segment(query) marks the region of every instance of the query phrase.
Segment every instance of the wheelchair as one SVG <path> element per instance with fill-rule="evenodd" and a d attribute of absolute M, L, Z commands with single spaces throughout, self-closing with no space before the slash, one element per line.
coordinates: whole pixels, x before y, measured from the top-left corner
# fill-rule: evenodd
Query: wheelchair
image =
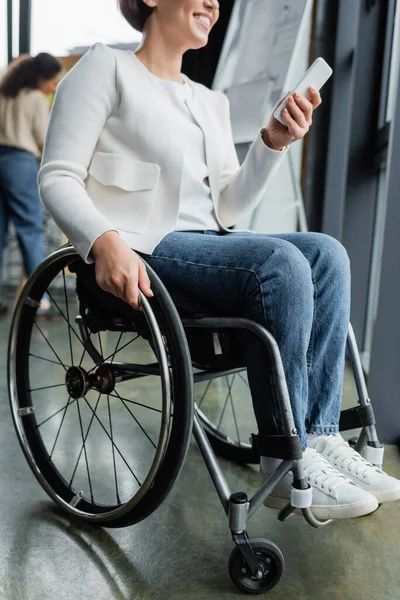
<path fill-rule="evenodd" d="M 246 529 L 248 521 L 279 481 L 291 470 L 294 477 L 291 501 L 277 516 L 282 521 L 299 512 L 312 527 L 321 527 L 329 522 L 316 519 L 311 510 L 312 492 L 303 473 L 301 446 L 295 427 L 279 349 L 272 335 L 258 323 L 244 318 L 225 317 L 179 292 L 168 291 L 153 270 L 147 265 L 154 297 L 140 296 L 143 311 L 136 311 L 96 285 L 93 265 L 86 265 L 68 243 L 51 254 L 36 270 L 24 287 L 14 312 L 10 333 L 8 356 L 8 383 L 12 415 L 20 444 L 31 469 L 42 487 L 56 504 L 70 514 L 97 525 L 109 527 L 130 526 L 146 518 L 163 502 L 181 471 L 193 433 L 227 517 L 234 545 L 228 564 L 230 578 L 243 593 L 260 594 L 271 590 L 281 579 L 285 566 L 283 554 L 276 545 L 265 539 L 249 539 Z M 251 435 L 257 425 L 247 422 L 253 413 L 246 374 L 237 335 L 242 329 L 257 335 L 268 350 L 283 430 L 280 436 Z M 384 454 L 376 434 L 374 414 L 368 395 L 354 335 L 350 325 L 348 337 L 348 348 L 358 395 L 358 406 L 341 412 L 340 431 L 361 430 L 352 445 L 371 462 L 381 466 Z M 258 464 L 261 455 L 284 459 L 282 463 L 250 499 L 244 491 L 231 492 L 215 454 L 240 463 Z M 45 293 L 54 308 L 54 315 L 43 317 L 38 309 Z"/>

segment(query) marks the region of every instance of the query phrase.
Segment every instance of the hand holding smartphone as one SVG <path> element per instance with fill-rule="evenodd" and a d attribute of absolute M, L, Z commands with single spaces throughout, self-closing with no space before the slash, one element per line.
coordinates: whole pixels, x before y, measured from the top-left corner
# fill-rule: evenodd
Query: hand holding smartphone
<path fill-rule="evenodd" d="M 285 98 L 278 108 L 274 111 L 274 118 L 286 126 L 282 116 L 282 111 L 286 108 L 288 108 L 287 103 L 287 99 L 295 93 L 296 93 L 310 100 L 308 90 L 310 86 L 314 87 L 318 92 L 326 82 L 329 79 L 333 72 L 331 68 L 322 57 L 318 57 L 309 68 L 293 89 L 285 96 Z"/>

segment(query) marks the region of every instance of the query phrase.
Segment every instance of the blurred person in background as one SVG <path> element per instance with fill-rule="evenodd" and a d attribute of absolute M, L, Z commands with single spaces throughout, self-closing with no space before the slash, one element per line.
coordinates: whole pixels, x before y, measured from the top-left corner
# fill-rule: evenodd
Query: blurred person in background
<path fill-rule="evenodd" d="M 0 73 L 0 81 L 3 76 L 8 76 L 15 67 L 23 61 L 32 57 L 29 53 L 24 53 L 13 59 L 7 66 L 4 73 Z"/>
<path fill-rule="evenodd" d="M 44 215 L 39 196 L 37 183 L 38 161 L 42 154 L 50 113 L 50 105 L 47 95 L 54 94 L 61 77 L 62 66 L 56 58 L 47 53 L 41 53 L 34 57 L 20 57 L 11 63 L 0 83 L 0 315 L 7 313 L 7 308 L 2 299 L 2 280 L 3 252 L 7 242 L 8 223 L 13 222 L 22 256 L 24 269 L 28 278 L 45 256 L 43 241 L 43 223 Z M 49 309 L 49 301 L 46 297 L 42 302 L 41 310 Z"/>

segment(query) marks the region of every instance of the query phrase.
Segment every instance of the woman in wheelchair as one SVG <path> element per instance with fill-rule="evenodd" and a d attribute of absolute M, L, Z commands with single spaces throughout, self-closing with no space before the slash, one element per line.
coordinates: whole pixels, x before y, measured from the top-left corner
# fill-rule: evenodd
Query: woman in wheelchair
<path fill-rule="evenodd" d="M 313 112 L 322 101 L 318 92 L 310 87 L 309 99 L 301 96 L 289 98 L 289 109 L 284 112 L 285 127 L 272 116 L 254 140 L 244 162 L 240 167 L 232 137 L 228 100 L 221 92 L 209 90 L 180 72 L 184 52 L 205 46 L 220 13 L 218 0 L 119 0 L 121 12 L 132 27 L 143 32 L 143 42 L 135 52 L 113 49 L 97 42 L 59 84 L 54 103 L 39 178 L 41 198 L 45 206 L 87 265 L 94 262 L 97 285 L 141 312 L 140 292 L 149 299 L 153 294 L 145 263 L 151 267 L 169 291 L 178 290 L 209 308 L 211 314 L 252 319 L 270 331 L 280 348 L 297 433 L 301 442 L 305 476 L 313 491 L 313 513 L 318 517 L 339 519 L 361 516 L 375 511 L 379 503 L 400 499 L 400 482 L 366 460 L 347 443 L 338 431 L 346 344 L 350 311 L 350 272 L 348 256 L 342 245 L 330 236 L 316 233 L 266 234 L 231 229 L 260 202 L 292 143 L 304 137 L 311 126 Z M 269 357 L 261 340 L 247 334 L 244 352 L 260 443 L 282 433 L 282 423 L 269 371 Z M 290 500 L 292 477 L 290 471 L 265 500 L 267 507 L 282 508 Z M 267 478 L 282 460 L 261 449 L 261 473 Z"/>

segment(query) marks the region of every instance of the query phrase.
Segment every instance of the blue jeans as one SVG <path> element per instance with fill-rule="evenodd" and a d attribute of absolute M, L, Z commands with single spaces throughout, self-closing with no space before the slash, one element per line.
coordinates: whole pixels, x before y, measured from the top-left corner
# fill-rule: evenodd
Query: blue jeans
<path fill-rule="evenodd" d="M 33 154 L 24 150 L 12 147 L 0 146 L 0 289 L 1 291 L 2 277 L 3 252 L 6 245 L 9 222 L 13 222 L 22 256 L 24 269 L 28 278 L 45 257 L 43 243 L 43 230 L 44 212 L 40 200 L 37 181 L 38 169 L 37 160 Z"/>
<path fill-rule="evenodd" d="M 307 433 L 337 433 L 339 423 L 346 339 L 350 314 L 350 268 L 347 253 L 340 243 L 327 235 L 315 233 L 271 234 L 231 232 L 226 234 L 213 231 L 199 232 L 172 232 L 164 237 L 150 256 L 144 258 L 160 277 L 168 289 L 178 289 L 217 309 L 227 316 L 240 316 L 255 320 L 266 327 L 276 339 L 280 350 L 292 405 L 294 419 L 303 448 L 307 448 Z M 245 350 L 246 366 L 259 433 L 263 435 L 276 435 L 282 433 L 275 395 L 271 385 L 268 355 L 261 341 L 253 335 L 248 337 Z"/>

